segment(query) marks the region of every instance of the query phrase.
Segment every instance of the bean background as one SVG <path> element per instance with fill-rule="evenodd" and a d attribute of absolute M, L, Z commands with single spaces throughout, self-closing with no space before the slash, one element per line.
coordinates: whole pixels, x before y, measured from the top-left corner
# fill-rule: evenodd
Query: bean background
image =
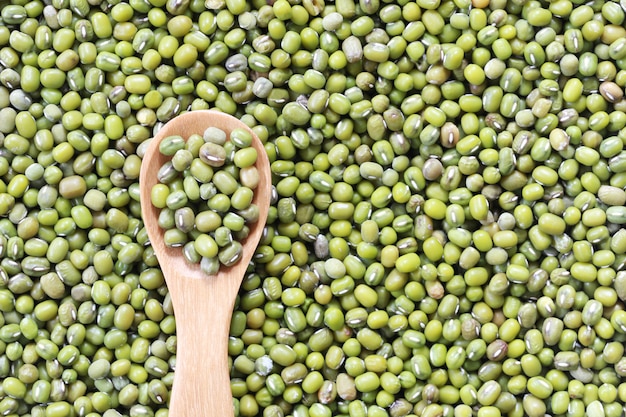
<path fill-rule="evenodd" d="M 534 0 L 334 0 L 129 0 L 0 0 L 0 413 L 4 416 L 164 417 L 175 366 L 176 328 L 170 299 L 140 216 L 138 176 L 146 144 L 163 123 L 183 112 L 212 107 L 241 118 L 262 139 L 271 162 L 274 190 L 268 225 L 240 293 L 228 341 L 236 415 L 269 417 L 384 416 L 622 416 L 625 402 L 626 278 L 626 150 L 626 37 L 624 1 Z"/>

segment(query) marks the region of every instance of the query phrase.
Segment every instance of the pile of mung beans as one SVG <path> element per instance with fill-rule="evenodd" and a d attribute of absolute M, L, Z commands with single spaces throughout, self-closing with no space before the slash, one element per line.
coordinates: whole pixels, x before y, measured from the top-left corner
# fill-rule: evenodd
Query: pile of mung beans
<path fill-rule="evenodd" d="M 267 224 L 237 301 L 228 342 L 234 410 L 242 417 L 374 417 L 623 416 L 626 399 L 626 229 L 626 3 L 622 0 L 249 0 L 0 0 L 0 386 L 0 415 L 36 417 L 165 417 L 176 363 L 176 330 L 171 301 L 140 215 L 138 177 L 145 147 L 163 124 L 182 112 L 212 108 L 240 117 L 265 144 L 273 176 L 272 204 Z"/>
<path fill-rule="evenodd" d="M 248 236 L 250 231 L 249 224 L 259 221 L 259 207 L 253 203 L 254 192 L 259 182 L 259 174 L 255 165 L 258 155 L 256 149 L 252 146 L 253 136 L 243 128 L 234 128 L 230 134 L 216 127 L 209 127 L 201 134 L 192 134 L 187 138 L 177 135 L 165 137 L 159 144 L 159 153 L 171 159 L 161 166 L 157 174 L 158 183 L 151 188 L 151 204 L 160 210 L 157 223 L 164 231 L 163 240 L 167 247 L 182 249 L 181 254 L 189 264 L 199 263 L 202 271 L 209 275 L 217 274 L 221 266 L 228 267 L 235 265 L 243 256 L 243 242 Z"/>

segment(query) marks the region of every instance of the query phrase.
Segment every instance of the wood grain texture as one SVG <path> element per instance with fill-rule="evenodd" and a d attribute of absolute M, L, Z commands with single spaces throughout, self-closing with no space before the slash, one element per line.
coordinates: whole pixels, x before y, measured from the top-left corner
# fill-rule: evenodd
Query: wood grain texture
<path fill-rule="evenodd" d="M 169 417 L 223 417 L 234 416 L 231 394 L 227 350 L 230 323 L 235 300 L 244 275 L 261 237 L 268 213 L 271 191 L 271 176 L 268 158 L 262 143 L 247 126 L 234 117 L 217 111 L 203 110 L 186 113 L 173 119 L 164 126 L 152 140 L 147 149 L 142 163 L 140 175 L 140 192 L 142 216 L 151 242 L 164 275 L 173 304 L 177 328 L 177 343 L 176 366 L 169 408 Z M 160 210 L 151 205 L 151 188 L 157 183 L 157 171 L 170 158 L 160 154 L 158 146 L 162 138 L 177 134 L 186 139 L 193 133 L 201 134 L 209 126 L 217 127 L 229 133 L 236 127 L 245 128 L 254 135 L 253 145 L 258 151 L 257 167 L 259 174 L 259 184 L 254 193 L 253 202 L 258 205 L 260 213 L 259 221 L 251 226 L 251 233 L 243 243 L 243 258 L 231 268 L 222 267 L 217 275 L 211 276 L 204 274 L 197 265 L 190 264 L 185 261 L 180 248 L 167 248 L 163 241 L 164 231 L 156 224 Z"/>

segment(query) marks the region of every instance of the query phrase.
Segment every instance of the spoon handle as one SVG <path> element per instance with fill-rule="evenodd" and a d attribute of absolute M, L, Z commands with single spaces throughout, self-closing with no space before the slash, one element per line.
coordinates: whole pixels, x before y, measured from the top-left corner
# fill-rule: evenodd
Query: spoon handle
<path fill-rule="evenodd" d="M 177 277 L 171 282 L 184 283 L 185 289 L 173 294 L 174 307 L 177 326 L 177 345 L 176 364 L 168 414 L 172 417 L 226 417 L 234 415 L 228 364 L 228 341 L 233 305 L 225 305 L 226 299 L 235 300 L 225 293 L 222 288 L 213 284 L 217 277 L 209 277 L 202 279 L 186 277 Z"/>

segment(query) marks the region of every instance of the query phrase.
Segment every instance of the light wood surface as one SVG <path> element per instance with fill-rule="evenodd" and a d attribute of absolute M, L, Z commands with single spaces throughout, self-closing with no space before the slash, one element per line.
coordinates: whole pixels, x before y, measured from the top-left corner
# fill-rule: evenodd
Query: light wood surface
<path fill-rule="evenodd" d="M 257 167 L 259 174 L 259 184 L 254 193 L 254 201 L 260 209 L 259 222 L 250 225 L 251 233 L 243 243 L 243 258 L 231 268 L 222 267 L 217 275 L 209 276 L 203 273 L 198 266 L 186 263 L 180 248 L 167 248 L 162 241 L 164 232 L 157 224 L 159 210 L 152 205 L 150 199 L 151 187 L 157 183 L 157 171 L 170 158 L 160 154 L 158 144 L 165 137 L 177 134 L 186 139 L 193 133 L 202 134 L 207 127 L 214 126 L 220 128 L 228 133 L 236 127 L 243 127 L 252 132 L 247 126 L 234 117 L 217 111 L 203 110 L 186 113 L 173 119 L 162 128 L 148 146 L 142 163 L 140 175 L 140 192 L 142 216 L 151 244 L 154 249 L 165 278 L 172 299 L 177 329 L 177 344 L 176 365 L 169 409 L 169 417 L 226 417 L 234 415 L 228 368 L 228 356 L 227 349 L 230 323 L 235 300 L 244 275 L 262 234 L 268 213 L 271 190 L 271 176 L 268 158 L 262 143 L 255 135 L 253 145 L 258 151 Z"/>

